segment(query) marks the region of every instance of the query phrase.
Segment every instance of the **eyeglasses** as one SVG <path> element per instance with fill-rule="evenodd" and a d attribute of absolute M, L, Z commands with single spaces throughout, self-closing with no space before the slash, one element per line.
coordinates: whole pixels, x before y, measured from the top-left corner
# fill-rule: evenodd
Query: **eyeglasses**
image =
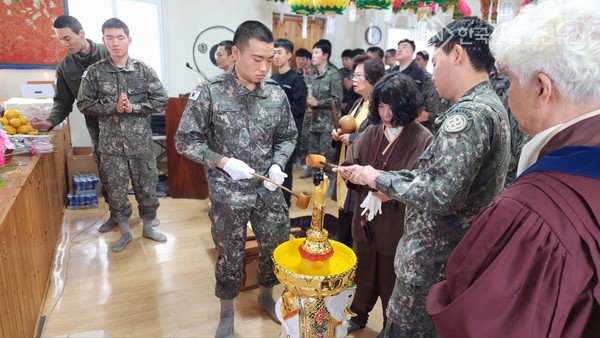
<path fill-rule="evenodd" d="M 365 76 L 364 75 L 364 74 L 357 73 L 353 73 L 352 75 L 352 79 L 357 79 Z"/>

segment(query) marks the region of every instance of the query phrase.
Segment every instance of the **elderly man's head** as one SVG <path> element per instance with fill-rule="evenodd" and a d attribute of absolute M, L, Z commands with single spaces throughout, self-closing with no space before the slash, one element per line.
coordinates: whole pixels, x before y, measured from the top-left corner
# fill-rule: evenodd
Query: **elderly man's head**
<path fill-rule="evenodd" d="M 507 65 L 511 82 L 509 93 L 509 105 L 518 122 L 521 130 L 532 135 L 600 107 L 600 27 L 600 2 L 596 0 L 548 0 L 536 5 L 526 6 L 513 21 L 500 25 L 491 37 L 490 47 L 495 58 Z"/>

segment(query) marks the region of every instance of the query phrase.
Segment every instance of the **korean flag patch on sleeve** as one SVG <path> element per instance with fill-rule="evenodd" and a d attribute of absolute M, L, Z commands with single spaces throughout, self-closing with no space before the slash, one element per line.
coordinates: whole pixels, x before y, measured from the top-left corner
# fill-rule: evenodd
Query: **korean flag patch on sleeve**
<path fill-rule="evenodd" d="M 190 94 L 188 99 L 193 101 L 197 101 L 197 98 L 198 100 L 200 94 L 200 90 L 198 89 L 194 89 Z"/>

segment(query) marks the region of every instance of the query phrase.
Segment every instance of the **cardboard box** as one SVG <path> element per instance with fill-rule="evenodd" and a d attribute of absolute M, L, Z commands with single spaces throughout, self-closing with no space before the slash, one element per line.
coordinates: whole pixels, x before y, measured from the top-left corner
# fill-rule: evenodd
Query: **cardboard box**
<path fill-rule="evenodd" d="M 259 284 L 257 276 L 258 268 L 258 250 L 257 241 L 254 236 L 254 238 L 246 241 L 243 257 L 242 282 L 240 291 L 245 291 L 257 288 Z"/>
<path fill-rule="evenodd" d="M 74 146 L 71 150 L 67 155 L 67 161 L 68 179 L 69 189 L 73 188 L 72 178 L 74 174 L 80 174 L 93 173 L 99 175 L 97 166 L 93 156 L 92 155 L 92 147 L 80 147 Z"/>
<path fill-rule="evenodd" d="M 256 236 L 250 228 L 247 228 L 247 238 L 243 255 L 242 282 L 240 291 L 245 291 L 254 289 L 259 287 L 258 276 L 257 277 L 258 267 L 258 260 L 259 252 L 257 244 Z M 293 234 L 290 234 L 290 240 L 295 238 Z"/>

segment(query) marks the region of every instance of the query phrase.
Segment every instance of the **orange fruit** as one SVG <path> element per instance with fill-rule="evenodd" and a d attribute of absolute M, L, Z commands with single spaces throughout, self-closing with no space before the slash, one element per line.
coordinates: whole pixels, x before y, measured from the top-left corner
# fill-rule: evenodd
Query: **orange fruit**
<path fill-rule="evenodd" d="M 19 117 L 20 115 L 19 111 L 15 109 L 11 108 L 11 109 L 6 110 L 4 114 L 4 117 L 10 120 L 10 119 Z"/>
<path fill-rule="evenodd" d="M 8 134 L 16 134 L 16 132 L 17 132 L 15 128 L 10 125 L 4 125 L 3 128 Z"/>
<path fill-rule="evenodd" d="M 17 129 L 18 134 L 27 134 L 31 131 L 29 126 L 27 125 L 20 125 Z"/>
<path fill-rule="evenodd" d="M 15 118 L 11 118 L 9 122 L 12 127 L 17 128 L 22 124 L 20 118 L 16 117 Z"/>

